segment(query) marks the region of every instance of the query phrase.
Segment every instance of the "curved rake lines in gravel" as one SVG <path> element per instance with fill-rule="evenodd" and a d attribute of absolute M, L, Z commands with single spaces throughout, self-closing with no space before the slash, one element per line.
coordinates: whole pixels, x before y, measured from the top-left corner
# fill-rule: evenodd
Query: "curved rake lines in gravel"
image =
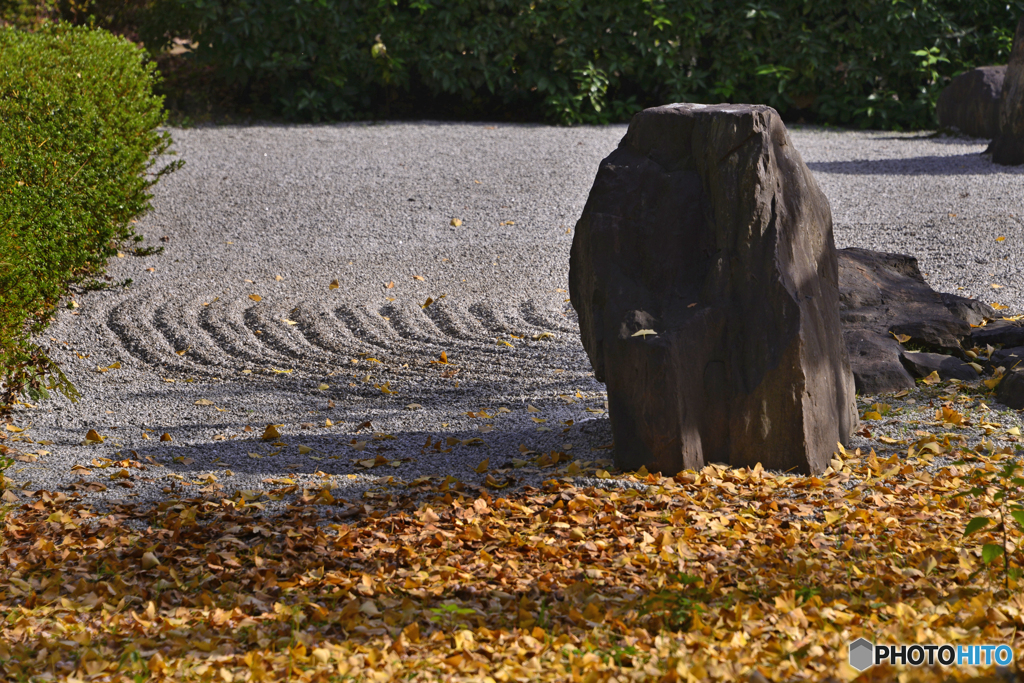
<path fill-rule="evenodd" d="M 409 301 L 371 304 L 312 305 L 288 300 L 253 302 L 241 297 L 209 303 L 198 298 L 171 303 L 142 295 L 119 302 L 107 313 L 106 326 L 127 353 L 164 373 L 217 376 L 229 371 L 287 369 L 299 376 L 320 376 L 342 368 L 351 369 L 351 360 L 369 356 L 381 358 L 385 366 L 377 369 L 393 379 L 414 379 L 437 368 L 429 363 L 445 351 L 462 372 L 491 377 L 536 376 L 548 374 L 553 368 L 584 370 L 574 321 L 552 307 L 533 300 L 511 303 L 480 301 L 468 304 L 442 299 L 425 308 Z M 497 340 L 514 334 L 512 350 Z M 546 333 L 553 336 L 537 342 L 530 337 Z"/>

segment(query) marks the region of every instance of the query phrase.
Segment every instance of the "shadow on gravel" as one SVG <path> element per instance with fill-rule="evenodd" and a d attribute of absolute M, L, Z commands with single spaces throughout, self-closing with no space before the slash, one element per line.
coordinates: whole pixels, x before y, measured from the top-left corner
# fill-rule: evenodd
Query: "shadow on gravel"
<path fill-rule="evenodd" d="M 332 488 L 364 489 L 392 477 L 397 481 L 432 487 L 449 477 L 472 487 L 486 486 L 495 491 L 531 482 L 537 485 L 546 471 L 550 477 L 574 461 L 582 468 L 609 467 L 611 435 L 609 420 L 599 418 L 566 425 L 556 423 L 556 428 L 544 433 L 518 425 L 488 432 L 473 430 L 413 430 L 389 433 L 375 431 L 370 427 L 355 433 L 331 432 L 331 428 L 291 429 L 276 439 L 262 440 L 262 430 L 246 433 L 240 427 L 224 431 L 235 438 L 189 445 L 158 441 L 121 452 L 146 468 L 145 480 L 161 480 L 165 495 L 177 496 L 227 494 L 236 489 L 315 482 L 326 475 L 343 478 L 332 482 Z M 80 485 L 87 486 L 95 476 L 86 475 Z M 222 470 L 230 470 L 234 475 L 224 476 Z"/>
<path fill-rule="evenodd" d="M 927 156 L 892 159 L 841 161 L 827 162 L 810 162 L 806 164 L 814 173 L 827 173 L 852 175 L 946 176 L 965 175 L 1024 174 L 1024 167 L 1010 167 L 993 164 L 990 159 L 979 154 L 963 154 L 948 156 Z"/>

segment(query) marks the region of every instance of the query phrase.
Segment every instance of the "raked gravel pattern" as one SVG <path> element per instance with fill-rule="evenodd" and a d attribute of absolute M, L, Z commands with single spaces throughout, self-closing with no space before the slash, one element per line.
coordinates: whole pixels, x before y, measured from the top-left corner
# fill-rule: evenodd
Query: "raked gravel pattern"
<path fill-rule="evenodd" d="M 76 293 L 41 340 L 84 396 L 76 405 L 59 396 L 16 411 L 8 444 L 26 453 L 7 474 L 24 490 L 73 491 L 97 506 L 273 490 L 329 487 L 341 506 L 388 507 L 386 496 L 435 489 L 444 480 L 469 488 L 508 485 L 505 492 L 569 473 L 564 463 L 541 468 L 521 464 L 551 451 L 566 453 L 587 477 L 608 465 L 610 437 L 603 386 L 593 378 L 566 290 L 571 236 L 600 162 L 625 134 L 626 126 L 559 128 L 542 126 L 429 122 L 303 126 L 258 125 L 174 129 L 175 150 L 187 165 L 155 186 L 154 211 L 137 223 L 146 245 L 166 247 L 161 255 L 112 258 L 108 274 L 116 281 L 132 278 L 131 288 Z M 916 254 L 932 287 L 1024 310 L 1024 169 L 992 166 L 981 140 L 795 127 L 791 136 L 831 203 L 837 245 Z M 917 404 L 897 404 L 888 422 L 868 427 L 904 443 L 934 420 L 935 399 L 922 396 Z M 1008 412 L 991 440 L 1020 422 L 1018 412 Z M 261 440 L 267 424 L 279 425 L 280 439 Z M 104 437 L 104 442 L 82 445 L 90 428 Z M 878 447 L 880 442 L 858 435 L 853 446 Z"/>

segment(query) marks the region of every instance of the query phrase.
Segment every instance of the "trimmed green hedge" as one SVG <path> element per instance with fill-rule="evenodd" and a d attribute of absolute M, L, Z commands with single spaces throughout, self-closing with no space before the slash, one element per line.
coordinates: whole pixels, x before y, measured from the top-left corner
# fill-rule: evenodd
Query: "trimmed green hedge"
<path fill-rule="evenodd" d="M 1017 18 L 1024 12 L 1023 0 L 631 0 L 225 0 L 154 0 L 140 33 L 150 50 L 176 36 L 190 36 L 197 45 L 195 55 L 273 112 L 296 120 L 438 115 L 463 118 L 483 115 L 571 124 L 623 121 L 641 107 L 676 101 L 768 103 L 788 115 L 823 123 L 882 128 L 934 127 L 934 104 L 947 78 L 976 65 L 1006 62 Z"/>
<path fill-rule="evenodd" d="M 107 32 L 65 25 L 49 25 L 32 34 L 10 28 L 0 29 L 0 304 L 0 413 L 9 408 L 24 391 L 35 397 L 55 387 L 72 396 L 75 391 L 41 349 L 31 343 L 31 335 L 41 332 L 54 314 L 56 304 L 71 282 L 102 272 L 107 258 L 116 253 L 118 244 L 135 236 L 130 221 L 150 208 L 148 190 L 161 175 L 177 167 L 177 163 L 167 165 L 154 175 L 146 173 L 171 143 L 169 134 L 155 130 L 166 118 L 161 99 L 152 94 L 156 73 L 140 48 Z"/>

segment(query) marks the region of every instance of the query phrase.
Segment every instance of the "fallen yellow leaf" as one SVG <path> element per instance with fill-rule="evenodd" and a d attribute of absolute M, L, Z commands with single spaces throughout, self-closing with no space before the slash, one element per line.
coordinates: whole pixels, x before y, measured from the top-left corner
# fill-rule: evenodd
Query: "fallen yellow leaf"
<path fill-rule="evenodd" d="M 248 298 L 249 298 L 255 302 L 259 302 L 263 299 L 260 295 L 256 294 L 250 294 Z"/>
<path fill-rule="evenodd" d="M 269 441 L 281 438 L 282 436 L 278 429 L 278 425 L 270 424 L 266 426 L 266 427 L 261 439 L 265 441 Z"/>
<path fill-rule="evenodd" d="M 331 290 L 336 289 L 340 287 L 339 281 L 337 279 L 333 279 L 329 285 L 329 289 Z"/>

